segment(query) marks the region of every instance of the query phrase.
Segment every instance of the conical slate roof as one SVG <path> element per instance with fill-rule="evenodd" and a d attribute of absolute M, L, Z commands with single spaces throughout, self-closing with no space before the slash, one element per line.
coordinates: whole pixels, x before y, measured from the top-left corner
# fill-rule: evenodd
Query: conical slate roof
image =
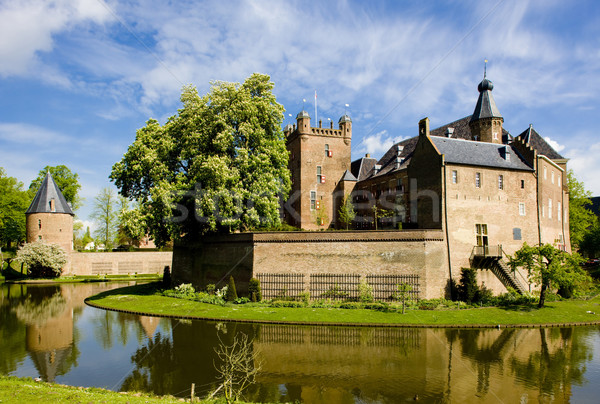
<path fill-rule="evenodd" d="M 473 114 L 470 121 L 475 121 L 484 118 L 502 118 L 492 95 L 493 86 L 492 82 L 484 78 L 482 82 L 478 85 L 479 97 Z"/>
<path fill-rule="evenodd" d="M 50 173 L 48 172 L 27 211 L 26 214 L 39 213 L 60 213 L 74 215 L 74 214 L 71 208 L 68 204 L 65 198 L 53 179 Z"/>

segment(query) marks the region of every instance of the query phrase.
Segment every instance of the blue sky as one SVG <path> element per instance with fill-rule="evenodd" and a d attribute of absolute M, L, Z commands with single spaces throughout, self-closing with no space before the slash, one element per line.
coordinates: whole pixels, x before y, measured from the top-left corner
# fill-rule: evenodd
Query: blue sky
<path fill-rule="evenodd" d="M 488 78 L 494 82 L 494 98 L 505 120 L 504 127 L 516 136 L 531 124 L 563 154 L 576 174 L 595 195 L 600 195 L 600 138 L 597 133 L 600 95 L 600 4 L 596 1 L 382 1 L 228 1 L 6 0 L 0 3 L 0 166 L 27 186 L 43 166 L 64 164 L 80 175 L 85 204 L 77 216 L 86 221 L 100 188 L 111 185 L 108 178 L 112 165 L 119 160 L 149 117 L 164 121 L 178 110 L 181 86 L 192 82 L 204 94 L 212 80 L 241 82 L 255 71 L 271 75 L 278 101 L 286 107 L 286 124 L 300 111 L 306 98 L 306 109 L 314 116 L 314 92 L 318 92 L 318 118 L 336 121 L 344 112 L 346 103 L 353 120 L 353 160 L 368 152 L 378 157 L 395 141 L 416 135 L 418 121 L 428 115 L 434 128 L 473 113 L 477 97 L 477 85 L 483 76 L 483 59 L 488 59 Z"/>

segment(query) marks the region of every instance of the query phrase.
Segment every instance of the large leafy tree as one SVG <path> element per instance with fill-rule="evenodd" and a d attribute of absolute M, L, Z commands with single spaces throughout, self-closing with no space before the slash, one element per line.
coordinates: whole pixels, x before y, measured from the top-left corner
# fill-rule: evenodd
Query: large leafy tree
<path fill-rule="evenodd" d="M 571 244 L 574 249 L 578 248 L 589 228 L 593 226 L 597 222 L 597 218 L 593 212 L 589 209 L 591 206 L 591 192 L 585 189 L 583 182 L 577 180 L 574 175 L 573 171 L 569 169 L 567 177 L 569 192 L 569 224 Z"/>
<path fill-rule="evenodd" d="M 208 94 L 200 97 L 195 87 L 185 86 L 181 96 L 182 108 L 162 126 L 156 120 L 149 120 L 145 126 L 137 131 L 136 139 L 125 154 L 122 160 L 114 165 L 110 177 L 124 196 L 139 203 L 135 215 L 144 225 L 159 246 L 183 236 L 189 239 L 208 232 L 243 231 L 280 224 L 280 197 L 286 197 L 290 188 L 290 176 L 287 168 L 288 156 L 281 128 L 284 110 L 272 94 L 273 84 L 267 75 L 253 74 L 242 83 L 214 82 Z"/>
<path fill-rule="evenodd" d="M 105 245 L 105 249 L 111 249 L 115 239 L 118 222 L 118 199 L 114 189 L 105 186 L 95 198 L 94 205 L 91 217 L 95 222 L 97 226 L 95 233 L 99 240 L 101 240 Z"/>
<path fill-rule="evenodd" d="M 40 187 L 47 173 L 49 171 L 66 200 L 74 211 L 78 210 L 83 205 L 83 198 L 78 195 L 81 188 L 79 181 L 79 174 L 72 172 L 66 165 L 59 165 L 57 166 L 45 166 L 39 173 L 36 179 L 34 179 L 30 185 L 29 189 L 34 195 Z"/>
<path fill-rule="evenodd" d="M 554 287 L 570 290 L 576 286 L 589 280 L 589 276 L 581 269 L 580 265 L 582 261 L 581 257 L 576 253 L 570 254 L 564 251 L 560 250 L 549 244 L 530 246 L 525 242 L 522 247 L 518 250 L 510 260 L 510 265 L 514 268 L 521 267 L 527 270 L 530 280 L 540 286 L 540 295 L 538 307 L 543 307 L 545 303 L 545 298 L 549 288 Z"/>
<path fill-rule="evenodd" d="M 31 194 L 23 189 L 23 184 L 13 177 L 7 176 L 4 169 L 0 166 L 0 245 L 6 245 L 10 246 L 13 242 L 18 243 L 24 240 L 26 235 L 25 224 L 25 213 L 31 201 Z"/>

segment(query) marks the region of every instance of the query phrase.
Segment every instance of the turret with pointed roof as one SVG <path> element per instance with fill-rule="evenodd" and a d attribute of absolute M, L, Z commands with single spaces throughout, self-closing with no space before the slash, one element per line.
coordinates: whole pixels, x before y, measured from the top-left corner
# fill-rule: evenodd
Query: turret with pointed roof
<path fill-rule="evenodd" d="M 504 120 L 497 107 L 492 95 L 493 85 L 484 75 L 484 79 L 478 84 L 479 97 L 474 111 L 469 123 L 473 139 L 484 142 L 498 143 L 502 143 L 503 135 L 502 125 Z"/>
<path fill-rule="evenodd" d="M 49 172 L 48 172 L 34 198 L 26 213 L 27 242 L 42 241 L 49 243 L 55 243 L 61 245 L 68 252 L 72 251 L 73 225 L 73 219 L 74 213 L 57 185 Z"/>

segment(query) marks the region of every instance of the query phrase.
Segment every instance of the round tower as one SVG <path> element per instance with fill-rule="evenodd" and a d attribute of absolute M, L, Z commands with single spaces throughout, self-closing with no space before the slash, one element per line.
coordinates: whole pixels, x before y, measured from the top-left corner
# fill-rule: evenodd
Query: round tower
<path fill-rule="evenodd" d="M 73 248 L 73 220 L 74 214 L 71 208 L 49 172 L 48 172 L 26 213 L 26 239 L 28 243 L 39 241 L 50 243 L 58 244 L 68 253 L 72 252 Z"/>
<path fill-rule="evenodd" d="M 342 132 L 343 137 L 345 145 L 350 145 L 352 136 L 352 121 L 350 117 L 346 114 L 344 114 L 339 120 L 338 122 L 339 128 Z"/>

